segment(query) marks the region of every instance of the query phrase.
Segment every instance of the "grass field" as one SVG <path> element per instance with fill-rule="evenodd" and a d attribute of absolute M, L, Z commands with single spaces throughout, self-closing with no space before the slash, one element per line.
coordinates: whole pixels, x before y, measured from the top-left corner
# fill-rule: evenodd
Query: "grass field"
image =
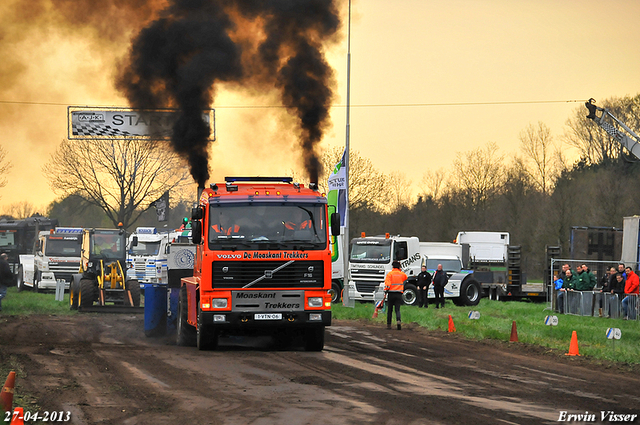
<path fill-rule="evenodd" d="M 598 359 L 630 364 L 640 364 L 640 321 L 628 321 L 617 319 L 560 315 L 545 309 L 548 304 L 525 302 L 505 302 L 482 299 L 477 307 L 457 307 L 448 301 L 444 309 L 435 309 L 432 304 L 428 309 L 405 306 L 401 309 L 403 323 L 416 323 L 425 328 L 444 332 L 448 332 L 448 317 L 452 316 L 457 333 L 474 340 L 489 339 L 509 341 L 511 336 L 512 322 L 516 322 L 518 342 L 545 347 L 565 352 L 569 351 L 572 333 L 576 330 L 580 355 Z M 372 303 L 356 303 L 355 308 L 347 308 L 338 303 L 333 306 L 333 317 L 338 320 L 364 320 L 386 326 L 386 313 L 381 312 L 376 320 L 372 318 L 374 308 Z M 611 327 L 620 328 L 622 337 L 615 341 L 606 338 L 606 330 Z M 557 315 L 559 324 L 551 328 L 543 323 L 547 315 Z M 476 320 L 469 319 L 468 314 L 473 310 L 480 312 L 480 318 Z"/>
<path fill-rule="evenodd" d="M 435 309 L 432 304 L 428 309 L 406 306 L 402 307 L 403 323 L 415 323 L 427 329 L 447 332 L 449 314 L 453 319 L 457 333 L 473 340 L 490 339 L 510 341 L 512 322 L 516 322 L 519 343 L 530 344 L 568 352 L 573 330 L 577 333 L 580 354 L 592 358 L 631 364 L 640 364 L 640 321 L 626 321 L 619 319 L 558 315 L 546 309 L 547 304 L 524 302 L 504 302 L 482 299 L 477 307 L 456 307 L 449 301 L 444 309 Z M 55 293 L 36 293 L 29 291 L 17 292 L 15 287 L 8 290 L 7 298 L 2 303 L 3 310 L 0 315 L 28 315 L 32 314 L 73 315 L 78 313 L 69 309 L 68 293 L 63 302 L 55 301 Z M 348 308 L 336 303 L 332 306 L 334 320 L 365 320 L 385 326 L 387 313 L 380 313 L 378 318 L 372 319 L 373 303 L 356 303 L 355 308 Z M 621 330 L 622 338 L 615 341 L 606 339 L 606 330 L 612 326 Z M 554 327 L 546 326 L 543 321 L 547 315 L 557 315 L 559 324 Z M 478 320 L 469 320 L 468 315 L 473 309 L 481 314 Z"/>

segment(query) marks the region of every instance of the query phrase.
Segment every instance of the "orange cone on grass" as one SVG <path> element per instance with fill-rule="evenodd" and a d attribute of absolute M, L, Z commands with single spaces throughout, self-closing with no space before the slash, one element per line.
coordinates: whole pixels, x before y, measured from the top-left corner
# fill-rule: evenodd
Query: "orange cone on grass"
<path fill-rule="evenodd" d="M 456 329 L 451 315 L 449 315 L 448 326 L 448 332 L 456 332 Z"/>
<path fill-rule="evenodd" d="M 580 356 L 579 352 L 577 335 L 576 331 L 573 331 L 572 334 L 570 345 L 569 353 L 564 354 L 566 355 L 571 356 Z"/>
<path fill-rule="evenodd" d="M 513 321 L 512 324 L 510 340 L 510 342 L 518 342 L 518 337 L 517 332 L 516 321 Z"/>
<path fill-rule="evenodd" d="M 11 412 L 13 411 L 12 407 L 14 390 L 15 380 L 15 372 L 11 371 L 8 376 L 4 385 L 0 393 L 0 403 L 3 407 L 5 412 Z"/>
<path fill-rule="evenodd" d="M 19 407 L 17 407 L 13 412 L 12 417 L 11 415 L 12 419 L 9 425 L 24 425 L 24 413 L 23 408 Z"/>

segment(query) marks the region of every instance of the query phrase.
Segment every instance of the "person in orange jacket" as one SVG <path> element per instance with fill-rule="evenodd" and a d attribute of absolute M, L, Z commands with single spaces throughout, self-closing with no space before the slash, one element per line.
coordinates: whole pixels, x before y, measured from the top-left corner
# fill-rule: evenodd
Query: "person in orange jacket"
<path fill-rule="evenodd" d="M 624 292 L 626 296 L 622 301 L 622 305 L 624 313 L 624 319 L 635 319 L 635 315 L 638 301 L 638 296 L 640 289 L 640 279 L 637 274 L 633 271 L 631 267 L 627 266 L 625 270 L 627 275 L 626 280 Z M 632 302 L 631 309 L 629 303 Z M 634 297 L 633 299 L 630 297 Z"/>
<path fill-rule="evenodd" d="M 393 261 L 392 265 L 393 269 L 385 276 L 385 292 L 388 301 L 387 312 L 387 328 L 391 330 L 392 310 L 395 308 L 397 324 L 397 329 L 401 331 L 401 318 L 400 307 L 403 301 L 402 296 L 404 289 L 404 283 L 407 279 L 407 275 L 400 269 L 401 266 L 399 261 Z"/>

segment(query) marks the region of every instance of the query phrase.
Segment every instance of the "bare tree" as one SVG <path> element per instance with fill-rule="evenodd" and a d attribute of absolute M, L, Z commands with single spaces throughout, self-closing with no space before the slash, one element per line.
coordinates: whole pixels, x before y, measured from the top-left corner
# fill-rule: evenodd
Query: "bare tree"
<path fill-rule="evenodd" d="M 531 124 L 520 133 L 520 147 L 525 156 L 525 161 L 528 166 L 527 169 L 531 178 L 541 192 L 546 195 L 553 184 L 558 175 L 558 170 L 555 166 L 554 153 L 557 149 L 552 137 L 550 129 L 541 121 L 535 126 Z"/>
<path fill-rule="evenodd" d="M 437 170 L 428 170 L 423 174 L 422 179 L 420 183 L 420 190 L 421 194 L 426 198 L 424 199 L 430 198 L 434 201 L 438 201 L 439 197 L 444 186 L 445 182 L 446 173 L 444 168 L 440 168 Z"/>
<path fill-rule="evenodd" d="M 122 223 L 126 229 L 133 224 L 152 202 L 161 197 L 164 192 L 173 190 L 186 182 L 188 171 L 179 157 L 159 142 L 139 139 L 108 139 L 104 140 L 64 140 L 43 168 L 49 174 L 50 184 L 54 192 L 63 196 L 74 194 L 83 196 L 88 202 L 101 208 L 114 224 Z"/>
<path fill-rule="evenodd" d="M 475 210 L 479 208 L 483 208 L 488 200 L 496 194 L 504 179 L 503 165 L 504 155 L 498 154 L 498 147 L 494 142 L 490 142 L 483 148 L 479 148 L 463 153 L 458 152 L 453 168 L 458 171 L 456 181 L 450 180 L 449 185 L 451 188 L 460 190 L 467 200 L 466 205 Z"/>
<path fill-rule="evenodd" d="M 4 147 L 0 146 L 0 188 L 5 187 L 7 183 L 6 175 L 12 167 L 11 162 L 6 159 L 7 153 Z"/>
<path fill-rule="evenodd" d="M 37 213 L 38 213 L 37 209 L 34 205 L 27 201 L 23 201 L 21 202 L 13 203 L 5 207 L 4 211 L 5 215 L 8 215 L 20 220 L 30 217 Z"/>
<path fill-rule="evenodd" d="M 411 201 L 412 189 L 411 184 L 412 184 L 411 180 L 408 180 L 405 174 L 399 171 L 394 171 L 389 175 L 388 184 L 390 195 L 390 210 L 393 212 L 399 210 L 401 207 L 409 205 Z"/>

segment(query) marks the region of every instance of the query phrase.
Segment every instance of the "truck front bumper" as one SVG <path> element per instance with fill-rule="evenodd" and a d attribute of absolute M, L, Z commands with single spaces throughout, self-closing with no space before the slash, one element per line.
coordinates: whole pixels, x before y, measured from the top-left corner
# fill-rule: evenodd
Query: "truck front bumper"
<path fill-rule="evenodd" d="M 331 326 L 331 311 L 310 311 L 272 312 L 232 312 L 226 311 L 222 312 L 207 312 L 201 312 L 203 324 L 212 325 L 216 328 L 221 329 L 254 329 L 279 327 L 284 328 L 290 328 L 316 326 Z"/>

